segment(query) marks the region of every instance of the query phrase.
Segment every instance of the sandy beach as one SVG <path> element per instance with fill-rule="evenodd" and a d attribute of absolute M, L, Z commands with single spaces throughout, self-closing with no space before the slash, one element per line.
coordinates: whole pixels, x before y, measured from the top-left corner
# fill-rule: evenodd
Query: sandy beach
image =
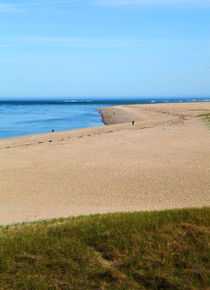
<path fill-rule="evenodd" d="M 104 122 L 107 126 L 38 135 L 34 135 L 0 140 L 0 225 L 58 217 L 62 217 L 100 213 L 114 212 L 169 209 L 176 208 L 210 206 L 210 129 L 205 121 L 197 115 L 210 112 L 210 103 L 177 103 L 175 104 L 159 104 L 119 106 L 100 110 Z M 131 125 L 131 121 L 135 121 L 135 125 Z"/>

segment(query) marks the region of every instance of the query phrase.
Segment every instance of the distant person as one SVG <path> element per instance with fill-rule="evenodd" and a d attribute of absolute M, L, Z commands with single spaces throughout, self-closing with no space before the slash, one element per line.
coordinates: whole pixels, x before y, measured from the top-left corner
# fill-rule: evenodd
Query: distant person
<path fill-rule="evenodd" d="M 132 125 L 134 126 L 135 122 L 136 121 L 132 121 Z"/>
<path fill-rule="evenodd" d="M 54 133 L 54 129 L 52 129 L 52 133 Z"/>

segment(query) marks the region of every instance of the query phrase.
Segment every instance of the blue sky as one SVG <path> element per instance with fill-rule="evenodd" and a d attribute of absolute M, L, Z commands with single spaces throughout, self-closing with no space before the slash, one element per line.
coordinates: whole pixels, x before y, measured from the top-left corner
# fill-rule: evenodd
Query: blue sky
<path fill-rule="evenodd" d="M 0 97 L 59 97 L 77 97 L 93 96 L 106 97 L 167 96 L 210 96 L 210 0 L 28 0 L 0 0 Z"/>

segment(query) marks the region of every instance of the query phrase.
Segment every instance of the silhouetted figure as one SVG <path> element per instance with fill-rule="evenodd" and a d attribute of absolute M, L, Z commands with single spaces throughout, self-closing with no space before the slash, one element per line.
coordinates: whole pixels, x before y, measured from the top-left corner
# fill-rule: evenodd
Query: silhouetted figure
<path fill-rule="evenodd" d="M 54 133 L 54 129 L 52 129 L 52 133 Z"/>
<path fill-rule="evenodd" d="M 134 126 L 135 122 L 136 121 L 132 121 L 132 125 Z"/>

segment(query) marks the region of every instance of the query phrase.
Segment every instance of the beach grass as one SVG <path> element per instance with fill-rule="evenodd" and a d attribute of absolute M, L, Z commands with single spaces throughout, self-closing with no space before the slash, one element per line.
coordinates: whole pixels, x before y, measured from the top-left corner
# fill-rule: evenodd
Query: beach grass
<path fill-rule="evenodd" d="M 203 118 L 207 123 L 208 121 L 208 125 L 210 125 L 210 113 L 206 113 L 204 114 L 200 114 L 199 117 Z"/>
<path fill-rule="evenodd" d="M 210 208 L 206 207 L 199 209 L 186 209 L 151 212 L 119 213 L 62 219 L 14 225 L 0 228 L 0 289 L 208 289 L 210 282 L 209 260 Z"/>

